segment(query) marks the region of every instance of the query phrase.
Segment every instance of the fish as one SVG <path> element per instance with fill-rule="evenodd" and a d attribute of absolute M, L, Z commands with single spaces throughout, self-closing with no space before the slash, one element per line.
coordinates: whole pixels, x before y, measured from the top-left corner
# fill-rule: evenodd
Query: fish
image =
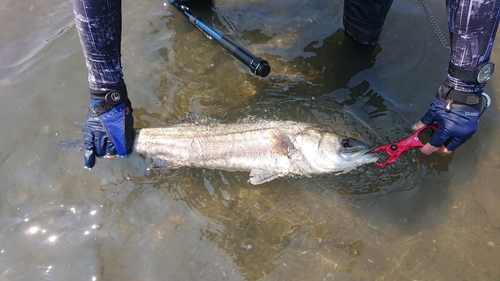
<path fill-rule="evenodd" d="M 182 167 L 194 167 L 228 171 L 250 172 L 249 177 L 249 182 L 254 185 L 262 184 L 283 176 L 301 176 L 310 177 L 317 174 L 336 173 L 346 173 L 364 164 L 376 162 L 379 156 L 371 152 L 372 148 L 366 143 L 357 139 L 337 134 L 320 125 L 291 121 L 258 120 L 249 122 L 223 123 L 212 122 L 207 124 L 183 123 L 165 127 L 137 129 L 133 150 L 138 153 L 152 159 L 152 167 L 157 168 L 165 168 L 174 169 Z"/>

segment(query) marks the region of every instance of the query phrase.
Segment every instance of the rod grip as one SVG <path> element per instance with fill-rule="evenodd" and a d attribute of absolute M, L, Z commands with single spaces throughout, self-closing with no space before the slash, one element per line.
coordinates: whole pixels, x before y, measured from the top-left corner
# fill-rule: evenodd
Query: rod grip
<path fill-rule="evenodd" d="M 265 77 L 269 74 L 271 69 L 267 61 L 259 57 L 257 57 L 241 46 L 230 39 L 224 36 L 218 41 L 222 47 L 244 64 L 249 67 L 250 70 L 253 74 L 257 74 L 258 76 Z"/>

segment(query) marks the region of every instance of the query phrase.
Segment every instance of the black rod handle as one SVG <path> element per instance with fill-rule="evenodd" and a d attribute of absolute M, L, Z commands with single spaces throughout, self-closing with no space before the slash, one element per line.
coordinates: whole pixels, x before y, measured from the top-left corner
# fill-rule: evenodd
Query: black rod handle
<path fill-rule="evenodd" d="M 266 77 L 270 72 L 270 67 L 267 61 L 259 57 L 257 57 L 247 50 L 235 42 L 224 36 L 222 36 L 219 42 L 229 53 L 235 57 L 244 64 L 249 67 L 251 73 L 256 74 L 262 77 Z"/>
<path fill-rule="evenodd" d="M 232 55 L 248 67 L 251 73 L 265 78 L 270 72 L 271 69 L 267 61 L 261 58 L 256 56 L 235 42 L 219 33 L 219 32 L 207 24 L 200 18 L 189 11 L 188 7 L 184 6 L 173 0 L 169 0 L 169 3 L 179 10 L 181 12 L 188 18 L 190 22 L 203 32 L 210 38 L 214 39 L 225 49 Z"/>

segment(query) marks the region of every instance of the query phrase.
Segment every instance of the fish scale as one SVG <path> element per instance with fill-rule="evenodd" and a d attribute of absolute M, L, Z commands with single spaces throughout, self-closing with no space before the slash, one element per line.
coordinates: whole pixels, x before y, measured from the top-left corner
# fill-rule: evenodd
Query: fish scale
<path fill-rule="evenodd" d="M 269 126 L 260 128 L 255 124 L 238 124 L 238 126 L 222 124 L 201 125 L 189 124 L 183 124 L 165 128 L 142 129 L 138 134 L 135 147 L 137 152 L 142 153 L 156 160 L 160 159 L 164 162 L 170 162 L 172 166 L 193 166 L 234 171 L 246 171 L 255 166 L 257 161 L 264 163 L 269 162 L 260 161 L 261 158 L 274 159 L 277 163 L 279 158 L 289 158 L 285 154 L 274 148 L 271 138 L 271 132 L 274 128 Z"/>

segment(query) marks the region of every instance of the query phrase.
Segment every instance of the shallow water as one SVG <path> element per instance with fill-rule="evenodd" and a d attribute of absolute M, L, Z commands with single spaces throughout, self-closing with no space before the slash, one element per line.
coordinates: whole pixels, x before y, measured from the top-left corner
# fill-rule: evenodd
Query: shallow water
<path fill-rule="evenodd" d="M 451 156 L 424 156 L 412 150 L 395 163 L 382 169 L 368 164 L 348 174 L 279 179 L 256 187 L 247 183 L 248 174 L 191 168 L 167 171 L 148 171 L 150 161 L 136 154 L 128 159 L 101 160 L 92 171 L 85 170 L 81 153 L 60 151 L 56 145 L 59 140 L 82 136 L 75 122 L 83 122 L 88 108 L 86 70 L 74 25 L 69 1 L 50 0 L 30 2 L 7 0 L 0 3 L 0 95 L 2 99 L 0 166 L 0 280 L 413 280 L 499 280 L 500 239 L 499 168 L 500 113 L 497 100 L 500 77 L 497 73 L 485 88 L 495 102 L 483 115 L 477 135 Z M 195 11 L 205 21 L 269 62 L 273 70 L 267 78 L 252 77 L 246 68 L 198 31 L 177 11 L 157 1 L 124 1 L 123 59 L 124 71 L 138 128 L 174 124 L 190 115 L 219 122 L 232 122 L 250 116 L 267 119 L 303 121 L 320 124 L 378 145 L 409 135 L 411 124 L 425 112 L 439 84 L 444 80 L 449 52 L 438 33 L 446 28 L 444 2 L 427 1 L 427 13 L 418 1 L 394 1 L 379 45 L 373 49 L 361 49 L 345 38 L 341 28 L 342 5 L 331 1 L 216 1 L 213 9 Z M 492 61 L 500 64 L 498 43 L 493 50 Z"/>

